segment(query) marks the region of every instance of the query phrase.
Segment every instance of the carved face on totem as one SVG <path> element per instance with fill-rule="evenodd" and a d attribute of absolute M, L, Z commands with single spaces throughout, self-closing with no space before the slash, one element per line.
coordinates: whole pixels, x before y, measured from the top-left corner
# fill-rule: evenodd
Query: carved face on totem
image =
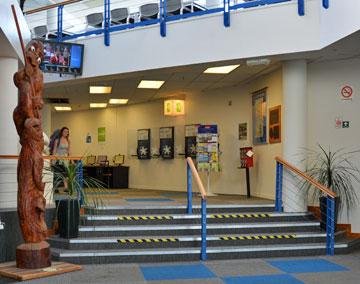
<path fill-rule="evenodd" d="M 27 45 L 26 52 L 26 57 L 29 63 L 35 68 L 39 68 L 39 67 L 41 63 L 44 58 L 44 47 L 42 43 L 43 42 L 33 40 Z"/>

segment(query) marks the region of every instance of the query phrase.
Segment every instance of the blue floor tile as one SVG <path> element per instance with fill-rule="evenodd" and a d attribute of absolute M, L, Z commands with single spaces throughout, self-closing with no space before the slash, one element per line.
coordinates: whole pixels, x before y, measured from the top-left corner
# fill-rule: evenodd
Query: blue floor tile
<path fill-rule="evenodd" d="M 128 202 L 172 202 L 176 200 L 165 198 L 127 198 L 129 199 L 124 199 Z"/>
<path fill-rule="evenodd" d="M 227 277 L 221 279 L 227 284 L 304 284 L 303 282 L 297 279 L 290 275 L 286 274 L 281 274 L 279 275 L 275 275 L 247 276 Z"/>
<path fill-rule="evenodd" d="M 216 275 L 205 266 L 201 264 L 196 265 L 174 265 L 147 267 L 140 267 L 146 281 L 159 280 L 170 280 L 191 279 L 201 279 L 216 278 Z"/>
<path fill-rule="evenodd" d="M 344 271 L 348 270 L 347 268 L 331 262 L 323 259 L 305 259 L 301 260 L 297 260 L 279 261 L 268 261 L 268 263 L 277 268 L 287 273 L 298 273 L 321 272 Z"/>

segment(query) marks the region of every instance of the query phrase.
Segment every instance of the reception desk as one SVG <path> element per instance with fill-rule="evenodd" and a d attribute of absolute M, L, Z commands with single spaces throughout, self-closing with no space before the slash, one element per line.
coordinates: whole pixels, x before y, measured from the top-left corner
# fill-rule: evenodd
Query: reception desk
<path fill-rule="evenodd" d="M 95 178 L 103 183 L 108 188 L 128 188 L 129 172 L 129 167 L 123 166 L 84 166 L 83 169 L 84 173 L 84 177 L 88 176 L 89 177 Z"/>

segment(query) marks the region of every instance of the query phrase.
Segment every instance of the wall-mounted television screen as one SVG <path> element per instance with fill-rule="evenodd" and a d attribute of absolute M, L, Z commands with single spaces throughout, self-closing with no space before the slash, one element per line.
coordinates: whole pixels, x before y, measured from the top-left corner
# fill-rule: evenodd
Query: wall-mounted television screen
<path fill-rule="evenodd" d="M 84 45 L 80 44 L 76 44 L 64 42 L 43 41 L 44 47 L 44 59 L 40 67 L 43 72 L 65 74 L 80 75 L 82 74 L 83 60 L 84 49 Z"/>

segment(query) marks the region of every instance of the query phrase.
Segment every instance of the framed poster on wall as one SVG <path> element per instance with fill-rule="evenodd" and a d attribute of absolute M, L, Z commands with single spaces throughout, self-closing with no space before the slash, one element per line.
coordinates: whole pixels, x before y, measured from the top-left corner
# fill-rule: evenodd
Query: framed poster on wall
<path fill-rule="evenodd" d="M 163 159 L 174 159 L 174 127 L 161 127 L 159 131 L 160 145 L 160 154 Z"/>
<path fill-rule="evenodd" d="M 280 143 L 281 141 L 281 106 L 279 105 L 269 109 L 269 143 Z"/>
<path fill-rule="evenodd" d="M 267 103 L 266 92 L 267 88 L 257 91 L 252 94 L 252 107 L 253 129 L 253 144 L 255 145 L 262 144 L 266 144 L 267 142 L 267 135 L 266 137 L 267 131 Z"/>
<path fill-rule="evenodd" d="M 137 131 L 137 155 L 139 160 L 144 160 L 149 159 L 151 158 L 150 147 L 150 129 L 140 129 L 138 130 Z"/>
<path fill-rule="evenodd" d="M 185 158 L 190 157 L 195 159 L 196 157 L 196 144 L 197 146 L 196 140 L 196 136 L 197 138 L 199 124 L 194 124 L 190 125 L 185 125 Z"/>

